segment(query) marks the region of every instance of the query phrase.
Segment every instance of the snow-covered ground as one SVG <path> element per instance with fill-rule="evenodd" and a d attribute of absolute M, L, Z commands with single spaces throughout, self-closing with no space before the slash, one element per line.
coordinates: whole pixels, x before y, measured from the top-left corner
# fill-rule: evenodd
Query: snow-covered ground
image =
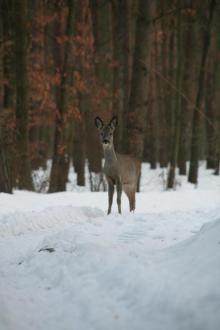
<path fill-rule="evenodd" d="M 144 164 L 142 178 L 141 193 L 137 194 L 137 208 L 135 213 L 128 213 L 128 203 L 124 194 L 122 204 L 123 215 L 117 215 L 115 199 L 112 215 L 106 216 L 107 193 L 91 193 L 85 190 L 80 192 L 74 185 L 74 179 L 70 180 L 68 192 L 47 195 L 21 191 L 17 191 L 12 195 L 0 194 L 0 330 L 146 330 L 220 330 L 220 178 L 213 175 L 202 167 L 200 171 L 200 184 L 196 189 L 191 185 L 186 183 L 186 178 L 178 178 L 177 191 L 163 191 L 164 172 L 159 169 L 152 171 Z"/>

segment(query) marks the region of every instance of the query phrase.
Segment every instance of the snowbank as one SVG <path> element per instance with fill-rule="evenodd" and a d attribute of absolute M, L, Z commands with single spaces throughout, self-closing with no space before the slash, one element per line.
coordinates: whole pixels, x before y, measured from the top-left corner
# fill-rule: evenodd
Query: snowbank
<path fill-rule="evenodd" d="M 14 195 L 0 194 L 0 330 L 161 330 L 218 330 L 220 326 L 220 222 L 219 218 L 220 210 L 220 180 L 207 171 L 202 174 L 200 186 L 196 189 L 184 182 L 187 178 L 182 178 L 181 189 L 163 193 L 161 169 L 154 171 L 144 170 L 142 180 L 142 192 L 137 195 L 137 209 L 135 213 L 128 213 L 128 202 L 124 194 L 122 202 L 123 214 L 118 216 L 115 199 L 112 215 L 107 216 L 107 193 L 69 192 L 48 195 L 16 191 Z"/>
<path fill-rule="evenodd" d="M 175 244 L 191 233 L 186 234 L 186 227 L 193 229 L 193 216 L 198 217 L 198 212 L 189 213 L 185 226 L 178 218 L 176 212 L 170 212 L 169 217 L 142 214 L 119 216 L 115 214 L 104 216 L 102 211 L 94 208 L 64 206 L 60 207 L 52 207 L 39 211 L 10 214 L 2 219 L 0 230 L 4 237 L 0 238 L 0 330 L 73 330 L 82 330 L 141 329 L 186 330 L 191 329 L 218 330 L 220 322 L 220 288 L 219 284 L 220 272 L 220 220 L 204 226 L 199 233 L 180 243 Z M 181 236 L 172 230 L 174 223 L 178 223 Z M 167 228 L 161 235 L 159 228 Z M 203 221 L 200 213 L 200 228 Z"/>

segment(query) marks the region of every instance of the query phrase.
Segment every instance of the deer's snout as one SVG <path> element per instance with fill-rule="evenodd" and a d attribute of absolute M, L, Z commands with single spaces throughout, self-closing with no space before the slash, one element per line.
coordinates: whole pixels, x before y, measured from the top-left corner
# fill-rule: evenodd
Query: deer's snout
<path fill-rule="evenodd" d="M 109 140 L 105 139 L 103 141 L 104 144 L 108 144 L 109 142 Z"/>

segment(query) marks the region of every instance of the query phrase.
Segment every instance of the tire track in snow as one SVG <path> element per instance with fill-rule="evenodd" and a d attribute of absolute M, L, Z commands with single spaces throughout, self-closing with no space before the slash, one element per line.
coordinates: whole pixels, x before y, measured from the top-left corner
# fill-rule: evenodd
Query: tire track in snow
<path fill-rule="evenodd" d="M 42 231 L 51 230 L 49 232 L 65 230 L 71 226 L 74 226 L 74 231 L 79 237 L 83 237 L 95 244 L 102 244 L 103 240 L 108 244 L 122 245 L 137 244 L 145 244 L 147 240 L 151 248 L 163 248 L 167 246 L 172 245 L 183 239 L 191 236 L 196 232 L 198 232 L 203 224 L 208 221 L 215 220 L 219 212 L 219 208 L 211 211 L 195 210 L 186 212 L 176 211 L 165 212 L 156 214 L 154 213 L 123 213 L 121 216 L 114 212 L 108 217 L 104 212 L 97 208 L 85 207 L 59 206 L 46 208 L 39 211 L 31 211 L 10 213 L 7 215 L 0 215 L 0 237 L 10 237 L 28 234 L 37 234 Z M 184 238 L 182 233 L 184 227 Z"/>
<path fill-rule="evenodd" d="M 91 219 L 100 217 L 104 215 L 104 214 L 101 210 L 96 208 L 82 207 L 63 206 L 61 207 L 50 207 L 40 211 L 28 212 L 20 212 L 12 213 L 0 217 L 0 237 L 17 236 L 32 232 L 36 232 L 44 230 L 53 228 L 55 229 L 64 226 L 68 225 L 72 225 L 82 223 Z"/>
<path fill-rule="evenodd" d="M 155 214 L 135 214 L 124 217 L 124 225 L 121 231 L 119 228 L 116 234 L 118 243 L 126 244 L 128 245 L 132 243 L 142 244 L 148 240 L 152 247 L 164 248 L 164 247 L 172 245 L 199 232 L 204 223 L 216 220 L 218 218 L 219 209 L 207 210 L 200 210 L 182 211 L 166 212 Z M 184 235 L 183 231 L 184 228 Z"/>

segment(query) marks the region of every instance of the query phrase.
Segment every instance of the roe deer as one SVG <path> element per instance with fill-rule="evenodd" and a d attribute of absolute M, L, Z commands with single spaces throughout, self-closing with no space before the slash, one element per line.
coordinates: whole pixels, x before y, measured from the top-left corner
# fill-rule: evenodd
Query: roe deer
<path fill-rule="evenodd" d="M 130 210 L 131 211 L 135 210 L 135 194 L 140 174 L 140 162 L 131 156 L 119 154 L 115 152 L 113 142 L 113 133 L 117 124 L 117 117 L 114 116 L 109 123 L 110 124 L 105 125 L 102 120 L 98 117 L 95 118 L 95 125 L 98 129 L 100 133 L 100 137 L 104 152 L 104 157 L 105 161 L 104 166 L 104 172 L 106 176 L 108 183 L 108 214 L 110 214 L 113 200 L 114 189 L 114 185 L 116 185 L 117 194 L 117 198 L 118 212 L 121 213 L 121 198 L 122 190 L 125 192 L 129 200 Z"/>

